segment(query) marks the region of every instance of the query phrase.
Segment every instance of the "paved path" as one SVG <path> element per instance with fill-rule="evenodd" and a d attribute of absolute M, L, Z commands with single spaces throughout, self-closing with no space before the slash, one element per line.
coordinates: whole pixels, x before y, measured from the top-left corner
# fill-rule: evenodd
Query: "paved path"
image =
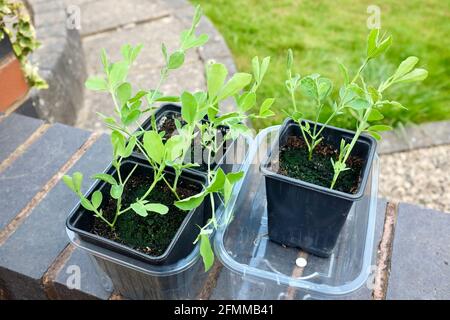
<path fill-rule="evenodd" d="M 129 79 L 135 88 L 152 89 L 158 81 L 160 69 L 163 64 L 163 59 L 160 48 L 163 41 L 170 50 L 176 48 L 178 44 L 180 32 L 190 26 L 193 8 L 186 0 L 66 0 L 67 4 L 78 5 L 81 11 L 81 33 L 86 62 L 88 75 L 101 74 L 100 52 L 104 47 L 112 59 L 119 59 L 121 46 L 127 43 L 134 44 L 141 43 L 145 45 L 130 74 Z M 230 53 L 222 37 L 215 29 L 208 19 L 204 17 L 198 28 L 199 32 L 208 33 L 210 40 L 205 48 L 190 52 L 183 67 L 172 73 L 168 81 L 162 88 L 166 94 L 178 94 L 185 90 L 199 90 L 205 88 L 204 63 L 211 58 L 226 64 L 230 70 L 236 70 Z M 77 127 L 98 131 L 104 131 L 102 123 L 96 115 L 97 111 L 109 115 L 113 115 L 113 107 L 109 96 L 86 90 L 84 107 L 78 116 Z"/>

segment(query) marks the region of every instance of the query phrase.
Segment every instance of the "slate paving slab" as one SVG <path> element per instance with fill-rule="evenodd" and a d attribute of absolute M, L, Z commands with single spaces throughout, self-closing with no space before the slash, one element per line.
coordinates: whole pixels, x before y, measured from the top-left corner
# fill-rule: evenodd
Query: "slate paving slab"
<path fill-rule="evenodd" d="M 394 241 L 390 276 L 388 284 L 387 299 L 450 299 L 450 214 L 444 213 L 407 204 L 400 204 L 399 208 Z"/>
<path fill-rule="evenodd" d="M 26 140 L 44 121 L 31 118 L 16 114 L 11 114 L 2 121 L 0 125 L 0 163 L 4 160 Z"/>
<path fill-rule="evenodd" d="M 80 249 L 75 249 L 71 256 L 61 269 L 53 284 L 59 299 L 69 300 L 92 299 L 107 299 L 111 296 L 112 290 L 106 290 L 104 285 L 109 287 L 110 283 L 106 282 L 100 278 L 92 261 L 88 254 Z M 79 276 L 79 279 L 75 278 Z"/>
<path fill-rule="evenodd" d="M 58 170 L 85 141 L 89 135 L 88 132 L 59 124 L 56 124 L 51 127 L 14 162 L 5 171 L 0 173 L 0 229 L 2 229 L 17 215 L 42 187 Z"/>
<path fill-rule="evenodd" d="M 65 220 L 70 211 L 78 201 L 77 196 L 70 192 L 61 180 L 47 195 L 31 213 L 28 217 L 0 248 L 0 279 L 16 299 L 47 299 L 41 284 L 42 277 L 69 242 L 65 229 Z M 69 171 L 69 175 L 76 171 L 82 171 L 86 178 L 82 190 L 87 191 L 91 183 L 88 177 L 95 173 L 102 172 L 109 163 L 109 156 L 112 152 L 108 137 L 102 136 Z M 77 140 L 77 135 L 87 133 L 78 129 L 69 129 L 65 126 L 58 134 L 65 140 Z M 52 148 L 42 148 L 48 154 L 54 154 L 62 156 Z M 25 157 L 26 163 L 35 164 L 36 160 Z M 63 148 L 60 144 L 53 148 Z M 73 153 L 66 151 L 67 156 Z M 20 190 L 16 188 L 15 193 Z M 64 140 L 65 144 L 70 143 Z M 52 161 L 57 162 L 54 158 Z"/>
<path fill-rule="evenodd" d="M 81 13 L 81 35 L 85 35 L 102 32 L 122 26 L 133 23 L 151 20 L 168 14 L 169 12 L 164 2 L 159 0 L 95 0 L 91 1 L 81 0 L 71 0 L 66 2 L 73 5 L 79 6 Z"/>

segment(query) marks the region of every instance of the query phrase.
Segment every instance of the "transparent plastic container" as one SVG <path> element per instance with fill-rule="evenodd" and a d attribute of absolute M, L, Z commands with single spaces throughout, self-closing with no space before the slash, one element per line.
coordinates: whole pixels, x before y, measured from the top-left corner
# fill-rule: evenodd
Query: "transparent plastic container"
<path fill-rule="evenodd" d="M 227 208 L 219 230 L 215 236 L 214 246 L 216 254 L 229 272 L 225 273 L 229 297 L 236 299 L 321 299 L 344 298 L 359 288 L 366 282 L 371 270 L 376 213 L 378 178 L 378 156 L 375 157 L 367 186 L 363 197 L 353 205 L 338 239 L 336 246 L 329 258 L 322 258 L 308 254 L 297 249 L 285 247 L 270 241 L 268 237 L 267 210 L 264 177 L 260 171 L 260 162 L 265 158 L 278 135 L 279 126 L 265 129 L 257 136 L 249 155 L 251 162 L 241 187 L 231 207 Z M 298 258 L 308 263 L 303 267 L 296 264 Z"/>
<path fill-rule="evenodd" d="M 69 239 L 75 246 L 87 252 L 91 258 L 106 290 L 111 292 L 113 290 L 126 298 L 139 300 L 146 299 L 196 299 L 203 288 L 208 275 L 204 270 L 203 262 L 199 252 L 199 243 L 195 246 L 193 251 L 187 256 L 170 265 L 155 265 L 144 262 L 97 245 L 93 243 L 84 241 L 74 232 L 66 228 Z M 232 151 L 227 152 L 225 160 L 233 171 L 241 171 L 248 172 L 250 165 L 250 155 L 252 139 L 240 137 L 233 145 Z M 232 199 L 230 200 L 231 208 L 242 186 L 243 179 L 234 186 Z M 220 220 L 224 213 L 224 208 L 221 204 L 216 210 L 216 217 Z"/>

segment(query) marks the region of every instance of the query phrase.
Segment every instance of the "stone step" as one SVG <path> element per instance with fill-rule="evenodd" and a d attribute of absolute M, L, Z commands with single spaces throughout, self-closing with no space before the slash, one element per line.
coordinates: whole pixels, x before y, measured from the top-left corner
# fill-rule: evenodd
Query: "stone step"
<path fill-rule="evenodd" d="M 419 299 L 446 300 L 450 299 L 450 214 L 423 208 L 409 204 L 400 204 L 399 208 L 394 241 L 390 275 L 388 284 L 387 299 Z"/>

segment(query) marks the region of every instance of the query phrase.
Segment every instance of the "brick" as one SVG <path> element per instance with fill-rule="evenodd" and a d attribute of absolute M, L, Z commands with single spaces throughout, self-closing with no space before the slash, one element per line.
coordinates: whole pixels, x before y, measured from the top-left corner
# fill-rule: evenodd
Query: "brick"
<path fill-rule="evenodd" d="M 408 204 L 400 204 L 399 208 L 394 241 L 390 276 L 388 284 L 387 299 L 424 299 L 428 300 L 435 299 L 450 300 L 450 214 L 440 212 Z"/>
<path fill-rule="evenodd" d="M 4 172 L 0 173 L 0 230 L 6 226 L 34 196 L 42 187 L 86 140 L 89 134 L 88 132 L 58 124 L 50 128 L 15 161 Z"/>
<path fill-rule="evenodd" d="M 10 53 L 7 57 L 3 58 L 0 62 L 0 111 L 5 111 L 15 103 L 25 97 L 27 93 L 29 88 L 23 73 L 20 63 L 13 53 Z"/>
<path fill-rule="evenodd" d="M 0 163 L 4 160 L 26 140 L 43 122 L 43 121 L 27 117 L 13 113 L 2 121 L 0 125 Z"/>
<path fill-rule="evenodd" d="M 78 201 L 77 197 L 60 181 L 47 195 L 32 212 L 29 216 L 0 248 L 0 278 L 6 284 L 7 290 L 13 294 L 15 298 L 24 299 L 46 299 L 41 283 L 41 279 L 50 266 L 60 253 L 69 243 L 65 229 L 65 220 L 68 214 Z M 82 171 L 86 178 L 83 187 L 85 192 L 90 185 L 88 177 L 97 172 L 102 172 L 109 163 L 110 159 L 111 149 L 108 137 L 102 136 L 69 171 L 69 175 L 76 171 Z M 66 131 L 63 135 L 75 140 L 76 133 Z M 55 149 L 61 146 L 54 145 Z"/>

